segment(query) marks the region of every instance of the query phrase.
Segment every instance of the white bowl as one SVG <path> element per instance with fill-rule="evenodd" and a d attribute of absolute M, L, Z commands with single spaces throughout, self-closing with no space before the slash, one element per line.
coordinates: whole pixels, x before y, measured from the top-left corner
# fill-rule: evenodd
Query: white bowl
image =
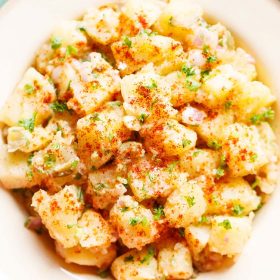
<path fill-rule="evenodd" d="M 93 5 L 98 5 L 106 1 L 98 0 L 11 0 L 0 11 L 0 75 L 1 79 L 0 88 L 0 107 L 4 104 L 5 99 L 11 92 L 32 60 L 36 51 L 42 42 L 47 39 L 54 27 L 60 20 L 74 18 L 80 15 L 89 7 Z M 55 254 L 51 245 L 43 241 L 41 237 L 24 228 L 25 212 L 9 193 L 0 188 L 0 203 L 1 207 L 0 216 L 0 280 L 36 280 L 97 279 L 90 269 L 80 269 L 75 266 L 67 266 Z M 279 35 L 280 19 L 280 3 L 276 0 L 196 0 L 201 3 L 208 15 L 223 23 L 241 39 L 241 45 L 254 54 L 258 60 L 260 78 L 270 85 L 278 99 L 278 108 L 280 103 L 280 39 Z M 276 190 L 268 204 L 260 211 L 254 223 L 253 235 L 236 265 L 226 271 L 201 274 L 198 280 L 217 280 L 221 279 L 234 280 L 249 280 L 280 279 L 279 261 L 280 239 L 280 190 Z M 280 141 L 280 125 L 276 129 Z"/>

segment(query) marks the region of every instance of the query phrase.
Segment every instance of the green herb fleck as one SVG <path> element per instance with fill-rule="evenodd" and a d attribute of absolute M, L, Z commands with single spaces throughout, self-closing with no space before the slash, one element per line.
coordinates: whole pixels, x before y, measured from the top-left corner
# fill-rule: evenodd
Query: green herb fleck
<path fill-rule="evenodd" d="M 197 157 L 202 151 L 203 150 L 195 150 L 197 151 L 193 152 L 193 157 Z"/>
<path fill-rule="evenodd" d="M 201 71 L 202 80 L 203 79 L 210 74 L 211 70 L 208 69 Z"/>
<path fill-rule="evenodd" d="M 132 217 L 134 218 L 130 218 L 129 223 L 130 225 L 135 226 L 141 222 L 141 219 L 138 217 Z"/>
<path fill-rule="evenodd" d="M 37 113 L 34 113 L 32 117 L 29 119 L 24 119 L 19 121 L 18 124 L 20 126 L 27 130 L 30 130 L 28 131 L 33 132 L 34 130 L 36 117 L 37 115 Z"/>
<path fill-rule="evenodd" d="M 69 229 L 73 228 L 75 225 L 73 224 L 68 224 L 67 227 Z"/>
<path fill-rule="evenodd" d="M 27 163 L 29 166 L 32 165 L 32 160 L 34 156 L 34 153 L 32 153 L 28 156 Z"/>
<path fill-rule="evenodd" d="M 208 57 L 207 56 L 207 61 L 208 63 L 212 63 L 217 61 L 217 57 L 213 55 Z"/>
<path fill-rule="evenodd" d="M 191 78 L 187 78 L 186 81 L 186 87 L 191 91 L 196 91 L 201 87 L 201 83 Z"/>
<path fill-rule="evenodd" d="M 80 202 L 84 202 L 84 196 L 83 191 L 81 187 L 78 187 L 77 190 L 77 197 Z"/>
<path fill-rule="evenodd" d="M 194 206 L 195 204 L 195 197 L 191 196 L 193 197 L 189 196 L 186 196 L 184 197 L 188 204 L 188 205 L 190 208 Z"/>
<path fill-rule="evenodd" d="M 108 105 L 112 107 L 119 107 L 123 104 L 122 103 L 121 101 L 112 101 L 107 103 L 109 104 Z"/>
<path fill-rule="evenodd" d="M 55 143 L 51 145 L 51 149 L 55 150 L 59 150 L 60 148 L 60 144 L 59 143 Z"/>
<path fill-rule="evenodd" d="M 35 90 L 34 86 L 33 86 L 30 84 L 25 84 L 24 89 L 25 93 L 28 95 L 29 95 L 33 94 Z"/>
<path fill-rule="evenodd" d="M 185 236 L 185 229 L 184 228 L 180 228 L 179 227 L 178 232 L 180 236 L 180 237 L 184 238 Z"/>
<path fill-rule="evenodd" d="M 82 32 L 86 32 L 86 28 L 84 27 L 79 27 L 79 30 Z"/>
<path fill-rule="evenodd" d="M 253 154 L 252 156 L 251 154 L 250 160 L 252 163 L 256 161 L 258 157 L 257 154 Z"/>
<path fill-rule="evenodd" d="M 44 164 L 46 168 L 51 168 L 55 165 L 56 161 L 56 156 L 53 154 L 47 154 L 46 156 L 45 154 L 44 160 Z"/>
<path fill-rule="evenodd" d="M 150 172 L 148 172 L 147 175 L 150 181 L 150 182 L 154 182 L 156 179 L 158 175 Z"/>
<path fill-rule="evenodd" d="M 161 217 L 164 217 L 165 215 L 164 211 L 164 207 L 162 205 L 158 205 L 160 206 L 154 208 L 153 210 L 154 214 L 153 217 L 154 215 L 154 220 L 157 221 L 161 219 Z"/>
<path fill-rule="evenodd" d="M 260 124 L 260 123 L 265 121 L 269 121 L 273 120 L 275 116 L 275 112 L 271 108 L 267 110 L 264 113 L 255 115 L 250 118 L 252 119 L 250 119 L 252 123 L 256 125 Z"/>
<path fill-rule="evenodd" d="M 129 209 L 129 207 L 125 206 L 126 207 L 122 207 L 121 210 L 122 213 L 127 212 Z"/>
<path fill-rule="evenodd" d="M 155 249 L 151 246 L 150 246 L 147 251 L 147 253 L 141 261 L 140 259 L 140 263 L 149 263 L 152 257 L 153 258 L 155 254 Z"/>
<path fill-rule="evenodd" d="M 108 270 L 105 270 L 98 272 L 98 276 L 102 278 L 107 278 L 109 275 L 109 271 Z"/>
<path fill-rule="evenodd" d="M 157 84 L 155 80 L 153 79 L 152 78 L 151 83 L 150 85 L 146 85 L 145 87 L 151 90 L 157 88 Z"/>
<path fill-rule="evenodd" d="M 78 49 L 75 47 L 71 45 L 69 45 L 68 47 L 67 45 L 66 52 L 66 56 L 70 56 L 75 55 L 78 53 Z"/>
<path fill-rule="evenodd" d="M 227 103 L 226 101 L 224 105 L 225 109 L 226 110 L 227 110 L 231 109 L 232 105 L 232 101 L 227 101 Z"/>
<path fill-rule="evenodd" d="M 50 108 L 56 113 L 62 113 L 69 110 L 68 109 L 68 108 L 66 104 L 62 102 L 56 101 L 50 105 Z"/>
<path fill-rule="evenodd" d="M 51 40 L 51 48 L 54 50 L 56 50 L 61 47 L 62 43 L 62 42 L 61 38 L 57 37 L 52 37 Z"/>
<path fill-rule="evenodd" d="M 71 169 L 76 169 L 79 163 L 79 160 L 74 160 L 71 164 Z"/>
<path fill-rule="evenodd" d="M 138 120 L 141 121 L 139 122 L 143 124 L 148 117 L 148 115 L 144 113 L 142 113 L 138 118 Z"/>
<path fill-rule="evenodd" d="M 224 220 L 224 221 L 218 224 L 218 225 L 223 227 L 227 230 L 232 229 L 232 226 L 229 220 L 227 219 Z"/>
<path fill-rule="evenodd" d="M 94 122 L 98 121 L 102 121 L 101 120 L 98 113 L 93 113 L 90 117 L 90 121 Z"/>
<path fill-rule="evenodd" d="M 131 255 L 129 255 L 125 257 L 124 260 L 126 262 L 130 262 L 134 261 L 134 257 Z"/>
<path fill-rule="evenodd" d="M 105 188 L 106 188 L 106 185 L 102 183 L 99 183 L 95 185 L 94 188 L 95 190 L 100 191 Z"/>
<path fill-rule="evenodd" d="M 32 181 L 34 176 L 34 175 L 32 171 L 28 171 L 26 172 L 26 176 L 28 180 L 28 181 Z"/>
<path fill-rule="evenodd" d="M 192 141 L 188 139 L 183 138 L 185 139 L 182 140 L 182 147 L 185 148 L 189 146 L 190 144 L 191 146 Z"/>
<path fill-rule="evenodd" d="M 258 186 L 260 185 L 260 181 L 259 178 L 256 178 L 254 182 L 252 183 L 251 187 L 254 189 Z"/>
<path fill-rule="evenodd" d="M 125 36 L 123 40 L 123 45 L 128 46 L 126 47 L 131 48 L 132 46 L 132 41 L 128 38 L 130 37 Z"/>
<path fill-rule="evenodd" d="M 168 24 L 171 26 L 173 26 L 173 16 L 170 16 L 168 20 Z"/>
<path fill-rule="evenodd" d="M 200 220 L 199 223 L 204 224 L 209 222 L 209 221 L 208 217 L 203 215 L 203 217 L 202 215 Z"/>
<path fill-rule="evenodd" d="M 183 65 L 181 71 L 185 74 L 186 74 L 187 77 L 195 75 L 195 69 L 192 67 L 188 67 L 185 65 Z"/>
<path fill-rule="evenodd" d="M 172 173 L 174 170 L 178 163 L 178 161 L 175 161 L 171 163 L 167 166 L 167 170 L 170 172 L 168 173 Z"/>
<path fill-rule="evenodd" d="M 239 216 L 241 215 L 244 209 L 244 207 L 238 204 L 236 204 L 234 205 L 232 210 L 234 215 Z"/>
<path fill-rule="evenodd" d="M 208 147 L 214 149 L 214 150 L 218 150 L 222 147 L 221 144 L 219 144 L 217 140 L 213 140 L 211 141 L 210 141 L 207 143 Z"/>
<path fill-rule="evenodd" d="M 219 179 L 225 175 L 225 172 L 223 168 L 220 167 L 216 169 L 215 175 L 217 179 Z"/>

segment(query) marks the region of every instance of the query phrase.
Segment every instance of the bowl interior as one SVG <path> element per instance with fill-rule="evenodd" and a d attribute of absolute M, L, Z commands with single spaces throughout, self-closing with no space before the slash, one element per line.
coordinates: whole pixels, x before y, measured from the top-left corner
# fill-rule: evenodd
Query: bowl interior
<path fill-rule="evenodd" d="M 46 40 L 57 23 L 63 19 L 71 19 L 79 17 L 88 7 L 110 1 L 94 0 L 10 0 L 0 12 L 0 34 L 1 38 L 0 55 L 0 75 L 1 79 L 0 88 L 0 107 L 4 104 L 6 98 L 11 92 L 28 66 L 30 65 L 39 46 Z M 23 225 L 26 217 L 23 207 L 19 204 L 10 193 L 0 188 L 0 199 L 1 209 L 0 213 L 2 237 L 0 241 L 1 252 L 0 257 L 0 279 L 6 280 L 21 279 L 37 279 L 44 280 L 55 279 L 59 280 L 74 279 L 98 279 L 93 273 L 93 269 L 87 269 L 65 264 L 54 252 L 52 243 L 25 229 Z M 257 57 L 259 78 L 271 87 L 278 100 L 277 121 L 279 117 L 280 91 L 280 80 L 278 76 L 280 72 L 280 41 L 278 36 L 280 23 L 280 3 L 274 0 L 237 0 L 233 1 L 219 0 L 197 0 L 214 21 L 219 21 L 228 27 L 239 38 L 238 44 L 246 49 Z M 279 275 L 278 267 L 279 263 L 278 251 L 280 250 L 280 220 L 276 212 L 280 213 L 280 190 L 276 190 L 269 202 L 260 212 L 255 220 L 253 234 L 244 251 L 236 265 L 226 271 L 207 273 L 199 275 L 198 280 L 214 280 L 225 279 L 229 280 L 246 279 L 260 280 L 269 278 L 274 279 Z M 276 120 L 275 127 L 279 144 L 280 140 L 280 125 Z"/>

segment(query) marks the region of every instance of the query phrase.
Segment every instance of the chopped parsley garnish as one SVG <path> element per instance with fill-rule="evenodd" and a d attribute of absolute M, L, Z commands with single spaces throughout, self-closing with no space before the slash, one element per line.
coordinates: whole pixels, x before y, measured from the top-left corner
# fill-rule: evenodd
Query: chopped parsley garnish
<path fill-rule="evenodd" d="M 259 187 L 260 181 L 257 177 L 253 183 L 252 184 L 251 186 L 254 190 L 258 185 Z"/>
<path fill-rule="evenodd" d="M 254 154 L 250 156 L 250 160 L 252 163 L 256 161 L 258 157 L 257 154 Z"/>
<path fill-rule="evenodd" d="M 146 29 L 142 30 L 138 33 L 141 35 L 145 34 L 149 36 L 154 36 L 158 34 L 158 32 L 155 32 L 151 30 L 147 30 Z"/>
<path fill-rule="evenodd" d="M 182 147 L 185 148 L 191 144 L 193 142 L 191 140 L 187 139 L 183 139 L 182 142 Z"/>
<path fill-rule="evenodd" d="M 30 166 L 32 164 L 32 160 L 34 156 L 33 152 L 32 154 L 29 155 L 27 160 L 27 164 Z"/>
<path fill-rule="evenodd" d="M 28 131 L 33 132 L 34 130 L 36 117 L 37 113 L 34 113 L 32 117 L 29 119 L 24 119 L 19 121 L 18 124 L 20 126 L 27 130 L 30 130 Z"/>
<path fill-rule="evenodd" d="M 156 179 L 158 175 L 150 172 L 148 172 L 147 175 L 148 179 L 149 177 L 150 182 L 154 182 Z"/>
<path fill-rule="evenodd" d="M 188 204 L 188 205 L 190 208 L 194 206 L 195 204 L 195 197 L 191 196 L 186 196 L 184 197 Z"/>
<path fill-rule="evenodd" d="M 71 164 L 71 169 L 76 169 L 79 163 L 79 160 L 74 160 Z"/>
<path fill-rule="evenodd" d="M 150 246 L 147 251 L 147 253 L 141 261 L 140 259 L 140 263 L 149 263 L 152 257 L 153 258 L 155 254 L 155 249 L 151 246 Z"/>
<path fill-rule="evenodd" d="M 130 37 L 125 36 L 123 40 L 123 45 L 128 46 L 126 47 L 131 48 L 132 46 L 132 41 L 128 38 Z"/>
<path fill-rule="evenodd" d="M 86 28 L 84 27 L 79 27 L 79 30 L 82 32 L 86 32 Z"/>
<path fill-rule="evenodd" d="M 68 47 L 67 45 L 66 52 L 66 56 L 76 55 L 78 53 L 78 49 L 75 47 L 71 45 L 69 45 Z"/>
<path fill-rule="evenodd" d="M 110 141 L 112 141 L 114 139 L 115 135 L 115 133 L 114 135 L 111 131 L 108 135 L 109 142 Z"/>
<path fill-rule="evenodd" d="M 192 76 L 195 75 L 195 69 L 192 68 L 194 67 L 188 67 L 185 65 L 183 65 L 181 70 L 185 75 L 186 73 L 187 78 L 188 76 Z"/>
<path fill-rule="evenodd" d="M 201 83 L 193 79 L 187 78 L 186 81 L 186 87 L 191 91 L 196 91 L 201 87 Z"/>
<path fill-rule="evenodd" d="M 60 144 L 59 143 L 55 143 L 51 145 L 51 149 L 55 150 L 59 150 L 60 148 Z"/>
<path fill-rule="evenodd" d="M 34 93 L 35 89 L 33 85 L 29 84 L 25 84 L 24 89 L 24 90 L 27 95 L 30 95 Z"/>
<path fill-rule="evenodd" d="M 27 171 L 26 174 L 28 181 L 32 181 L 34 176 L 33 172 L 31 171 Z"/>
<path fill-rule="evenodd" d="M 56 113 L 64 113 L 62 112 L 68 111 L 68 107 L 67 107 L 66 103 L 61 102 L 57 101 L 53 102 L 50 106 L 50 108 Z"/>
<path fill-rule="evenodd" d="M 71 87 L 72 80 L 69 80 L 68 83 L 67 87 L 67 91 L 70 91 Z"/>
<path fill-rule="evenodd" d="M 199 222 L 199 223 L 204 224 L 209 222 L 209 220 L 207 216 L 201 216 L 201 218 Z"/>
<path fill-rule="evenodd" d="M 261 114 L 257 114 L 251 117 L 251 119 L 250 119 L 252 123 L 258 125 L 256 124 L 260 124 L 260 123 L 265 121 L 269 121 L 273 120 L 275 116 L 275 112 L 271 108 L 269 109 L 263 113 Z"/>
<path fill-rule="evenodd" d="M 125 206 L 126 207 L 122 207 L 121 210 L 122 213 L 127 212 L 129 209 L 129 207 Z"/>
<path fill-rule="evenodd" d="M 172 26 L 173 26 L 173 16 L 170 16 L 168 20 L 168 24 Z"/>
<path fill-rule="evenodd" d="M 211 70 L 208 69 L 201 71 L 202 80 L 203 79 L 210 74 Z"/>
<path fill-rule="evenodd" d="M 217 179 L 219 179 L 225 175 L 225 172 L 223 168 L 220 167 L 216 169 L 215 175 Z"/>
<path fill-rule="evenodd" d="M 195 150 L 197 151 L 193 152 L 193 157 L 196 157 L 203 151 L 199 150 Z"/>
<path fill-rule="evenodd" d="M 174 170 L 178 163 L 178 161 L 175 161 L 171 163 L 167 166 L 167 170 L 170 172 L 168 173 L 172 173 Z"/>
<path fill-rule="evenodd" d="M 232 101 L 229 101 L 225 102 L 224 106 L 225 108 L 225 110 L 229 110 L 232 106 Z"/>
<path fill-rule="evenodd" d="M 222 147 L 221 144 L 219 144 L 217 140 L 213 140 L 211 141 L 210 141 L 207 143 L 208 147 L 214 149 L 214 150 L 218 150 Z"/>
<path fill-rule="evenodd" d="M 149 223 L 146 217 L 138 218 L 140 217 L 133 217 L 135 218 L 130 218 L 129 223 L 130 225 L 135 226 L 138 224 L 142 224 L 143 226 L 147 226 Z"/>
<path fill-rule="evenodd" d="M 244 209 L 244 207 L 238 204 L 236 204 L 234 205 L 232 210 L 234 215 L 238 216 L 241 215 Z"/>
<path fill-rule="evenodd" d="M 75 225 L 73 224 L 68 224 L 67 227 L 69 229 L 73 228 Z"/>
<path fill-rule="evenodd" d="M 160 206 L 154 208 L 153 210 L 154 214 L 154 220 L 157 221 L 161 219 L 161 217 L 164 217 L 165 215 L 164 211 L 164 207 L 162 205 L 158 205 Z"/>
<path fill-rule="evenodd" d="M 121 101 L 110 101 L 112 102 L 108 102 L 107 104 L 112 107 L 119 107 L 123 104 L 122 103 Z"/>
<path fill-rule="evenodd" d="M 77 190 L 77 197 L 80 202 L 83 202 L 84 200 L 84 196 L 83 191 L 81 187 L 78 187 Z"/>
<path fill-rule="evenodd" d="M 109 271 L 108 270 L 105 270 L 98 272 L 98 276 L 102 278 L 107 278 L 109 275 Z"/>
<path fill-rule="evenodd" d="M 144 113 L 142 113 L 138 118 L 138 120 L 141 121 L 139 122 L 143 124 L 148 117 L 148 115 Z"/>
<path fill-rule="evenodd" d="M 90 117 L 90 121 L 94 122 L 97 121 L 101 121 L 101 120 L 98 113 L 96 113 L 92 114 L 92 116 Z"/>
<path fill-rule="evenodd" d="M 181 237 L 185 237 L 185 229 L 184 228 L 180 228 L 179 227 L 178 232 L 180 236 Z"/>
<path fill-rule="evenodd" d="M 145 87 L 151 90 L 157 88 L 157 84 L 155 80 L 153 79 L 152 78 L 151 83 L 150 85 L 146 85 Z"/>
<path fill-rule="evenodd" d="M 212 55 L 208 57 L 207 56 L 207 61 L 208 63 L 212 63 L 217 61 L 217 57 L 213 55 Z"/>
<path fill-rule="evenodd" d="M 218 224 L 218 225 L 223 227 L 227 230 L 232 229 L 232 226 L 229 220 L 227 219 L 224 220 L 224 221 Z"/>
<path fill-rule="evenodd" d="M 129 255 L 125 257 L 124 260 L 126 262 L 130 262 L 134 261 L 134 257 L 131 255 Z"/>
<path fill-rule="evenodd" d="M 54 50 L 56 50 L 60 48 L 62 44 L 62 39 L 58 37 L 52 37 L 51 40 L 51 48 Z"/>
<path fill-rule="evenodd" d="M 102 183 L 99 183 L 95 185 L 94 188 L 95 190 L 99 191 L 107 187 L 106 186 L 106 185 Z"/>
<path fill-rule="evenodd" d="M 56 156 L 53 154 L 48 154 L 46 155 L 45 155 L 44 159 L 44 163 L 45 167 L 50 168 L 51 168 L 55 165 L 56 161 Z"/>

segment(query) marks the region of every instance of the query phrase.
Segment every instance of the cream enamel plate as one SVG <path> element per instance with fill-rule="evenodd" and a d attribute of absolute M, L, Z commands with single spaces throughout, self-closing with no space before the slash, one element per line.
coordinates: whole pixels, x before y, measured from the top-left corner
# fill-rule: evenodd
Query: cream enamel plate
<path fill-rule="evenodd" d="M 43 107 L 27 121 L 21 119 L 17 127 L 9 130 L 9 152 L 30 152 L 30 142 L 23 142 L 37 129 L 41 129 L 39 142 L 44 140 L 49 145 L 46 153 L 40 151 L 28 158 L 28 171 L 25 178 L 9 178 L 2 185 L 28 185 L 35 181 L 33 172 L 38 172 L 38 179 L 49 187 L 50 192 L 58 192 L 57 185 L 46 174 L 59 178 L 55 182 L 67 179 L 78 185 L 90 169 L 90 182 L 85 199 L 82 193 L 84 187 L 64 187 L 64 196 L 53 202 L 45 213 L 41 202 L 48 198 L 45 192 L 35 193 L 33 204 L 53 238 L 60 241 L 59 250 L 65 254 L 61 244 L 68 248 L 81 246 L 88 256 L 83 262 L 101 263 L 104 251 L 97 246 L 106 246 L 107 254 L 114 255 L 114 245 L 109 248 L 111 242 L 116 240 L 103 218 L 91 210 L 84 210 L 84 203 L 90 197 L 95 208 L 103 209 L 115 204 L 109 218 L 126 247 L 141 249 L 144 245 L 153 243 L 166 219 L 173 229 L 168 236 L 168 240 L 177 240 L 150 246 L 139 256 L 134 252 L 127 253 L 119 267 L 129 270 L 134 264 L 148 276 L 144 279 L 177 279 L 169 276 L 181 268 L 172 258 L 162 246 L 170 246 L 168 250 L 184 252 L 180 264 L 185 263 L 183 280 L 192 272 L 188 250 L 182 236 L 184 226 L 197 267 L 206 267 L 197 248 L 190 240 L 193 233 L 190 223 L 195 225 L 194 229 L 210 233 L 207 250 L 230 256 L 235 254 L 247 239 L 247 233 L 253 214 L 241 218 L 243 212 L 249 213 L 260 205 L 259 197 L 250 189 L 257 186 L 257 191 L 270 192 L 268 185 L 261 185 L 260 180 L 268 170 L 262 167 L 275 159 L 276 151 L 272 149 L 265 157 L 262 152 L 264 140 L 257 137 L 271 131 L 261 121 L 271 119 L 273 114 L 270 107 L 273 100 L 267 88 L 260 84 L 249 84 L 248 77 L 255 79 L 255 70 L 251 66 L 251 57 L 240 51 L 240 60 L 236 64 L 225 67 L 216 65 L 217 61 L 232 61 L 219 53 L 213 53 L 210 31 L 208 45 L 203 45 L 200 51 L 189 54 L 188 59 L 181 63 L 178 44 L 169 41 L 147 30 L 140 31 L 141 40 L 125 36 L 113 48 L 117 66 L 123 76 L 145 67 L 142 56 L 138 65 L 130 64 L 131 52 L 142 44 L 153 44 L 155 39 L 160 47 L 157 58 L 145 56 L 155 64 L 144 68 L 134 76 L 126 76 L 122 82 L 122 97 L 113 95 L 120 84 L 118 73 L 100 56 L 96 54 L 86 57 L 78 57 L 78 52 L 88 52 L 84 44 L 87 35 L 104 44 L 106 37 L 100 38 L 95 29 L 87 30 L 90 26 L 75 25 L 73 37 L 64 40 L 78 40 L 78 46 L 64 45 L 61 39 L 74 26 L 65 25 L 52 37 L 48 52 L 64 53 L 59 59 L 51 62 L 56 66 L 71 61 L 64 73 L 67 79 L 61 78 L 61 69 L 45 68 L 43 57 L 39 66 L 41 72 L 52 72 L 50 83 L 32 69 L 20 85 L 25 95 L 31 95 L 42 87 L 49 95 L 45 102 L 51 101 L 50 108 Z M 36 54 L 62 20 L 73 20 L 81 17 L 90 8 L 114 1 L 82 0 L 10 0 L 0 11 L 0 95 L 1 108 L 34 60 Z M 280 2 L 275 0 L 197 0 L 205 12 L 205 16 L 211 24 L 220 23 L 230 30 L 237 44 L 257 60 L 258 79 L 269 87 L 276 98 L 275 115 L 273 125 L 278 145 L 280 141 L 279 111 L 280 97 Z M 100 279 L 91 267 L 86 268 L 66 263 L 56 255 L 53 243 L 47 238 L 25 228 L 24 223 L 28 215 L 22 204 L 10 192 L 0 188 L 1 221 L 0 258 L 0 280 L 35 280 Z M 280 192 L 277 188 L 253 220 L 252 234 L 234 265 L 223 270 L 199 273 L 197 280 L 248 280 L 279 279 Z M 223 114 L 231 116 L 232 105 L 240 113 L 234 114 L 238 122 L 248 123 L 248 118 L 257 128 L 250 130 L 244 125 L 230 125 L 243 135 L 238 153 L 244 154 L 247 165 L 233 160 L 239 156 L 232 147 L 236 144 L 236 132 L 226 128 L 227 141 L 220 138 L 222 149 L 216 138 L 208 142 L 208 133 L 199 128 L 207 114 L 211 115 L 225 92 L 227 96 L 223 104 Z M 77 148 L 69 149 L 73 140 L 59 111 L 67 109 L 65 103 L 54 103 L 55 92 L 52 86 L 53 79 L 58 86 L 60 99 L 67 99 L 67 107 L 73 110 L 65 119 L 74 119 L 76 114 L 90 115 L 79 120 L 77 126 Z M 95 92 L 104 86 L 111 96 L 104 98 L 104 90 L 99 97 L 105 101 L 118 99 L 97 110 L 101 105 L 95 99 L 88 103 L 75 95 L 83 84 L 87 83 L 86 90 Z M 241 93 L 254 95 L 256 90 L 261 98 L 260 103 L 267 105 L 268 111 L 257 111 L 261 106 L 254 100 L 243 104 L 248 110 L 238 107 L 240 101 L 234 103 L 233 83 L 237 83 Z M 187 40 L 174 26 L 186 18 L 175 18 L 169 14 L 167 19 L 162 16 L 153 27 L 163 34 L 169 27 L 178 40 Z M 67 203 L 71 202 L 76 216 L 70 216 L 59 226 L 50 222 L 63 200 Z M 106 138 L 101 145 L 107 149 L 100 154 L 92 151 L 85 141 L 94 141 L 85 137 L 96 137 L 92 130 L 98 131 L 105 122 Z M 187 95 L 176 97 L 165 84 L 164 79 L 153 71 L 165 75 L 176 70 L 175 75 L 168 75 L 168 83 L 176 95 L 176 81 L 182 77 L 186 81 Z M 114 154 L 116 160 L 111 164 L 113 175 L 104 167 L 105 176 L 115 176 L 114 187 L 119 191 L 110 193 L 106 184 L 114 184 L 98 174 L 98 168 L 111 159 Z M 222 181 L 227 193 L 211 196 L 206 217 L 206 199 L 210 184 L 221 186 Z M 185 184 L 187 176 L 197 178 L 196 164 L 200 164 L 199 171 L 208 175 L 188 184 L 183 191 L 174 190 L 173 185 Z M 219 47 L 232 48 L 231 36 L 218 26 L 223 39 L 219 41 Z M 137 17 L 142 25 L 153 23 L 159 15 L 153 8 L 148 19 Z M 232 200 L 229 179 L 233 186 L 239 185 L 243 197 Z M 143 101 L 143 107 L 134 106 L 129 93 L 140 93 L 145 95 L 145 100 L 134 97 L 139 102 Z M 179 113 L 186 127 L 173 120 L 153 122 L 159 116 L 164 119 L 167 113 L 169 120 Z M 153 92 L 169 93 L 173 97 L 159 96 L 146 105 Z M 85 224 L 87 219 L 99 229 L 92 235 L 94 228 L 88 234 Z M 134 138 L 134 144 L 121 146 L 116 137 L 122 141 Z M 44 121 L 45 128 L 34 128 L 34 119 Z M 204 95 L 208 89 L 211 94 L 217 89 L 220 95 L 212 98 Z M 144 156 L 139 142 L 143 140 L 147 153 L 154 156 Z M 128 189 L 129 194 L 145 206 L 140 206 L 128 196 L 122 196 Z M 172 146 L 174 135 L 180 140 L 180 148 Z M 246 176 L 246 180 L 233 181 L 228 174 L 237 177 Z M 248 134 L 252 136 L 253 147 L 246 146 Z M 143 178 L 139 174 L 139 169 L 145 172 L 143 187 L 138 186 Z M 196 46 L 202 44 L 199 38 L 188 40 Z M 203 167 L 203 153 L 206 160 L 212 160 L 210 166 Z M 55 111 L 61 120 L 47 119 Z M 14 111 L 6 123 L 16 119 L 18 112 Z M 131 134 L 130 130 L 140 131 L 141 139 Z M 97 81 L 87 80 L 89 66 L 95 70 L 88 75 Z M 157 266 L 161 277 L 151 277 Z M 158 127 L 169 142 L 164 145 Z M 199 149 L 195 149 L 196 132 L 199 136 Z M 200 162 L 184 157 L 187 153 L 192 154 L 191 158 L 200 158 Z M 171 205 L 179 202 L 184 206 L 179 210 Z M 176 215 L 176 211 L 187 211 L 188 216 Z M 129 158 L 120 148 L 131 149 Z M 143 234 L 137 238 L 132 234 L 136 229 Z M 195 97 L 182 103 L 181 99 L 191 96 L 195 93 Z M 110 21 L 115 22 L 113 10 L 109 13 Z M 120 104 L 123 96 L 126 117 Z M 0 166 L 0 175 L 3 176 L 6 166 Z M 146 183 L 150 186 L 152 194 L 144 189 Z M 188 176 L 184 169 L 184 159 L 188 166 Z M 116 262 L 113 271 L 117 276 L 118 267 Z M 18 134 L 26 136 L 17 142 Z M 224 204 L 225 209 L 221 210 L 216 206 Z M 98 190 L 102 192 L 103 200 L 97 194 Z M 247 69 L 239 69 L 240 65 L 246 65 Z M 251 174 L 258 170 L 258 178 Z M 119 176 L 128 171 L 130 176 Z M 81 59 L 73 62 L 71 56 Z M 107 216 L 107 210 L 102 210 L 103 216 Z M 220 83 L 226 83 L 222 88 L 218 89 Z M 234 230 L 238 231 L 238 239 L 234 235 Z M 75 71 L 80 72 L 79 82 Z M 141 55 L 146 55 L 146 45 Z M 164 48 L 164 65 L 162 52 L 160 48 Z M 146 106 L 149 113 L 141 111 Z M 206 150 L 206 143 L 213 151 Z M 48 139 L 53 134 L 56 140 Z M 17 97 L 10 104 L 17 103 Z M 134 280 L 127 277 L 118 279 Z M 121 56 L 125 48 L 126 56 Z M 149 205 L 147 198 L 154 203 Z M 109 262 L 115 258 L 109 256 Z M 168 270 L 170 275 L 164 278 Z M 154 255 L 157 254 L 158 265 Z M 160 184 L 159 178 L 165 182 Z M 202 186 L 204 194 L 198 186 Z"/>

